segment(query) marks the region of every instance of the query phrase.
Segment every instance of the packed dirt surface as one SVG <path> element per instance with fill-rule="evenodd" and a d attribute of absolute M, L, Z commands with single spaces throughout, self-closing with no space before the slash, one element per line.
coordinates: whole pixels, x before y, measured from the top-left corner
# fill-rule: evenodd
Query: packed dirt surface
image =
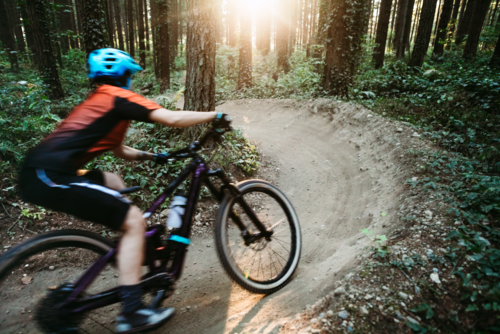
<path fill-rule="evenodd" d="M 195 235 L 187 257 L 184 277 L 180 280 L 176 294 L 168 303 L 178 309 L 174 319 L 156 333 L 277 333 L 283 322 L 333 289 L 335 282 L 357 265 L 356 257 L 372 242 L 360 231 L 366 227 L 375 234 L 387 234 L 394 226 L 394 213 L 403 191 L 404 168 L 397 163 L 401 153 L 398 130 L 395 125 L 359 106 L 330 100 L 299 101 L 287 100 L 240 100 L 225 103 L 216 109 L 233 116 L 235 125 L 241 127 L 248 138 L 256 142 L 265 157 L 260 174 L 277 174 L 276 183 L 291 200 L 300 219 L 303 237 L 302 258 L 294 279 L 288 286 L 269 296 L 251 294 L 231 282 L 218 262 L 212 235 Z"/>
<path fill-rule="evenodd" d="M 248 293 L 230 280 L 218 260 L 211 228 L 216 208 L 209 204 L 203 204 L 213 215 L 212 219 L 196 222 L 183 276 L 178 283 L 176 293 L 163 305 L 175 307 L 177 313 L 173 319 L 155 333 L 277 333 L 284 322 L 334 289 L 335 282 L 359 264 L 358 255 L 366 253 L 372 241 L 360 231 L 367 228 L 375 235 L 387 234 L 396 227 L 396 208 L 401 202 L 407 171 L 399 161 L 402 153 L 401 140 L 412 136 L 398 128 L 397 124 L 380 117 L 357 105 L 329 100 L 299 101 L 290 100 L 238 100 L 221 104 L 216 110 L 232 115 L 236 127 L 240 127 L 248 138 L 257 144 L 263 155 L 259 173 L 253 177 L 266 179 L 276 184 L 291 199 L 300 220 L 303 238 L 302 257 L 294 278 L 285 288 L 269 296 Z M 3 300 L 13 301 L 0 306 L 0 325 L 12 317 L 22 323 L 24 317 L 32 319 L 32 305 L 29 296 L 45 292 L 49 284 L 62 274 L 76 278 L 85 268 L 76 266 L 70 272 L 56 266 L 50 270 L 37 271 L 35 262 L 30 262 L 29 266 L 23 266 L 18 274 L 31 280 L 25 288 L 14 291 L 4 291 Z M 119 305 L 114 305 L 107 308 L 103 314 L 93 316 L 86 332 L 113 332 Z M 116 273 L 111 269 L 102 273 L 95 288 L 100 290 L 116 285 Z M 26 326 L 24 333 L 32 331 Z M 178 107 L 182 107 L 182 101 L 178 101 Z"/>

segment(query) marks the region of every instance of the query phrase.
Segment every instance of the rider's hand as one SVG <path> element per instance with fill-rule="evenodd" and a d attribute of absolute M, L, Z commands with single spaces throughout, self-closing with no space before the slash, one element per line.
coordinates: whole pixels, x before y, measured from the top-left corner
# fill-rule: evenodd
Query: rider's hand
<path fill-rule="evenodd" d="M 224 113 L 217 113 L 217 114 L 216 118 L 212 121 L 213 127 L 213 129 L 217 132 L 218 132 L 222 133 L 226 131 L 231 130 L 231 126 L 230 125 L 232 121 L 229 115 Z"/>
<path fill-rule="evenodd" d="M 167 163 L 169 158 L 169 154 L 167 153 L 156 153 L 158 154 L 154 154 L 153 162 L 154 160 L 157 163 L 162 164 Z"/>

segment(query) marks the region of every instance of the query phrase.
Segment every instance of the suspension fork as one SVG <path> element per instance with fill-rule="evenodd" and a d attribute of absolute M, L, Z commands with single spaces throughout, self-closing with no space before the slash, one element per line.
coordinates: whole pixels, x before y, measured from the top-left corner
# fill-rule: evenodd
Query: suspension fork
<path fill-rule="evenodd" d="M 208 171 L 204 180 L 205 184 L 218 200 L 221 202 L 223 198 L 223 190 L 228 189 L 235 197 L 237 202 L 243 209 L 246 215 L 250 218 L 252 222 L 259 231 L 259 232 L 252 234 L 248 233 L 248 229 L 234 209 L 230 212 L 230 216 L 240 230 L 242 237 L 245 239 L 247 246 L 254 241 L 263 237 L 268 238 L 272 235 L 272 231 L 268 231 L 265 226 L 256 215 L 254 211 L 243 198 L 241 193 L 237 186 L 233 183 L 230 180 L 220 168 L 214 171 Z M 220 191 L 216 189 L 214 185 L 209 181 L 208 177 L 217 177 L 222 180 L 223 184 Z"/>

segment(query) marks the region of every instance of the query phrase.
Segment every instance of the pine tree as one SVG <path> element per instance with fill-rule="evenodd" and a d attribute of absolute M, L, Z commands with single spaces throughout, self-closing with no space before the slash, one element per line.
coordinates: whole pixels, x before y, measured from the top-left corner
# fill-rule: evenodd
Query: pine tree
<path fill-rule="evenodd" d="M 126 0 L 127 5 L 126 10 L 127 15 L 128 37 L 129 48 L 128 51 L 131 56 L 131 57 L 135 57 L 135 30 L 134 26 L 133 9 L 133 0 Z"/>
<path fill-rule="evenodd" d="M 377 69 L 383 66 L 386 46 L 388 29 L 391 10 L 392 4 L 392 0 L 381 0 L 379 17 L 377 27 L 377 32 L 375 41 L 376 45 L 374 49 L 373 57 L 375 65 Z"/>
<path fill-rule="evenodd" d="M 450 51 L 451 45 L 451 38 L 453 37 L 457 23 L 458 14 L 460 6 L 461 0 L 455 0 L 455 2 L 450 21 L 449 28 L 447 35 L 447 40 L 445 49 Z M 464 4 L 467 0 L 463 0 Z"/>
<path fill-rule="evenodd" d="M 7 9 L 3 0 L 0 0 L 0 39 L 5 52 L 7 52 L 12 72 L 19 72 L 19 67 L 17 53 L 14 40 L 12 26 L 9 20 Z"/>
<path fill-rule="evenodd" d="M 490 62 L 490 66 L 497 69 L 500 69 L 500 35 L 497 41 L 493 55 Z"/>
<path fill-rule="evenodd" d="M 491 0 L 481 0 L 476 3 L 472 17 L 470 26 L 468 30 L 469 32 L 463 55 L 464 59 L 470 60 L 474 58 L 476 55 L 479 42 L 479 38 L 482 30 L 483 24 L 486 18 L 491 2 Z"/>
<path fill-rule="evenodd" d="M 170 35 L 170 59 L 171 67 L 173 67 L 174 62 L 177 55 L 178 45 L 178 7 L 177 0 L 170 0 L 170 25 L 169 29 Z"/>
<path fill-rule="evenodd" d="M 239 58 L 239 71 L 238 78 L 237 89 L 247 88 L 252 86 L 252 32 L 251 7 L 249 6 L 249 2 L 242 2 L 242 9 L 243 9 L 240 13 L 240 25 Z"/>
<path fill-rule="evenodd" d="M 322 81 L 322 86 L 324 91 L 334 95 L 347 97 L 349 88 L 352 84 L 356 69 L 359 63 L 361 52 L 361 46 L 363 39 L 363 35 L 368 18 L 369 0 L 360 0 L 353 2 L 341 0 L 331 0 L 330 16 L 327 20 L 328 24 L 325 63 Z"/>
<path fill-rule="evenodd" d="M 125 49 L 124 42 L 122 26 L 121 21 L 121 15 L 120 0 L 110 0 L 108 1 L 113 1 L 114 5 L 114 9 L 115 21 L 117 30 L 118 40 L 118 46 L 120 50 L 124 50 Z"/>
<path fill-rule="evenodd" d="M 33 39 L 35 46 L 37 61 L 40 73 L 46 87 L 48 96 L 54 99 L 64 98 L 64 93 L 61 85 L 57 68 L 56 59 L 53 51 L 49 23 L 44 0 L 31 0 L 26 2 L 26 10 L 31 26 L 33 34 Z"/>
<path fill-rule="evenodd" d="M 158 26 L 156 35 L 158 45 L 157 56 L 160 85 L 160 89 L 162 93 L 166 90 L 170 88 L 170 54 L 169 31 L 169 0 L 156 0 L 156 9 L 158 14 L 157 21 Z"/>
<path fill-rule="evenodd" d="M 211 111 L 215 110 L 215 73 L 216 29 L 214 1 L 210 0 L 188 0 L 187 4 L 188 18 L 187 16 L 186 67 L 186 84 L 184 110 L 205 111 Z"/>
<path fill-rule="evenodd" d="M 287 8 L 288 10 L 288 4 L 287 0 L 277 0 L 277 4 L 279 9 L 280 15 L 277 16 L 277 26 L 276 39 L 278 62 L 278 71 L 283 71 L 287 73 L 289 69 L 288 56 L 289 56 L 288 52 L 289 28 L 290 23 Z"/>
<path fill-rule="evenodd" d="M 11 23 L 14 34 L 16 38 L 16 50 L 18 51 L 17 56 L 22 57 L 24 52 L 26 51 L 26 45 L 24 39 L 23 33 L 21 28 L 20 13 L 17 7 L 17 4 L 15 0 L 7 0 L 6 3 L 8 10 L 10 20 L 11 18 Z"/>
<path fill-rule="evenodd" d="M 416 67 L 421 67 L 428 49 L 429 44 L 432 31 L 437 2 L 437 0 L 423 0 L 419 23 L 416 37 L 412 55 L 410 59 L 409 66 Z"/>
<path fill-rule="evenodd" d="M 105 13 L 102 2 L 99 0 L 86 0 L 82 2 L 83 6 L 82 21 L 83 35 L 85 47 L 85 51 L 88 56 L 93 50 L 109 47 L 107 28 L 107 23 Z"/>
<path fill-rule="evenodd" d="M 228 17 L 227 21 L 228 27 L 228 45 L 234 47 L 236 46 L 237 42 L 236 30 L 236 26 L 238 15 L 238 8 L 236 0 L 227 0 L 228 12 Z"/>
<path fill-rule="evenodd" d="M 396 22 L 395 35 L 394 46 L 396 50 L 396 56 L 400 59 L 404 58 L 405 54 L 405 50 L 409 44 L 410 33 L 412 22 L 413 12 L 415 0 L 399 0 L 398 12 Z"/>
<path fill-rule="evenodd" d="M 444 51 L 444 46 L 449 20 L 450 20 L 453 8 L 453 0 L 444 0 L 442 11 L 439 20 L 438 29 L 434 43 L 433 55 L 437 56 L 441 56 Z"/>
<path fill-rule="evenodd" d="M 140 61 L 139 62 L 142 68 L 145 69 L 146 67 L 146 51 L 145 42 L 144 19 L 144 15 L 142 3 L 142 0 L 139 0 L 137 3 L 136 13 L 137 13 L 138 28 L 139 46 L 139 57 Z"/>
<path fill-rule="evenodd" d="M 460 45 L 464 39 L 466 35 L 470 34 L 469 33 L 469 29 L 473 15 L 475 5 L 477 1 L 484 1 L 482 0 L 468 0 L 467 3 L 464 14 L 460 16 L 458 25 L 455 37 L 455 43 L 456 45 Z"/>

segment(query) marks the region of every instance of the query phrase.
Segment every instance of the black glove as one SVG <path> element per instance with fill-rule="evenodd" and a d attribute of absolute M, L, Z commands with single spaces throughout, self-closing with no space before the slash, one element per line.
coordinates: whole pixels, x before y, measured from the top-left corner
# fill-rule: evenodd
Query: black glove
<path fill-rule="evenodd" d="M 217 114 L 216 118 L 212 121 L 213 127 L 214 130 L 219 133 L 223 133 L 231 130 L 231 126 L 230 125 L 232 121 L 229 115 L 228 115 L 224 113 L 217 113 Z"/>
<path fill-rule="evenodd" d="M 158 154 L 154 154 L 154 158 L 153 161 L 157 162 L 155 163 L 163 164 L 167 163 L 169 158 L 169 154 L 167 153 L 156 153 Z"/>

